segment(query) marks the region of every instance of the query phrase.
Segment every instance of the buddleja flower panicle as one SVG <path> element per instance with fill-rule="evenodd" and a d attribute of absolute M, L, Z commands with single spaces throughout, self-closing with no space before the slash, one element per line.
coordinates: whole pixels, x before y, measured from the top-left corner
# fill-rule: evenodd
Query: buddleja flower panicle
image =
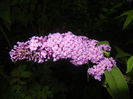
<path fill-rule="evenodd" d="M 94 65 L 94 66 L 88 69 L 88 73 L 94 77 L 95 79 L 100 81 L 103 74 L 106 69 L 109 71 L 113 68 L 112 67 L 116 65 L 116 63 L 114 59 L 105 57 L 103 51 L 101 50 L 107 51 L 111 51 L 111 47 L 110 46 L 105 44 L 99 45 L 98 44 L 99 41 L 92 39 L 90 39 L 85 36 L 77 36 L 72 33 L 73 32 L 68 32 L 66 33 L 56 33 L 50 34 L 47 36 L 35 36 L 31 37 L 28 41 L 24 42 L 17 42 L 17 45 L 14 45 L 13 49 L 10 52 L 11 60 L 13 61 L 24 60 L 32 61 L 40 63 L 43 63 L 49 60 L 50 59 L 54 61 L 57 61 L 61 59 L 69 59 L 71 63 L 75 65 L 76 66 L 83 66 L 81 65 L 86 64 L 90 61 L 95 64 Z"/>

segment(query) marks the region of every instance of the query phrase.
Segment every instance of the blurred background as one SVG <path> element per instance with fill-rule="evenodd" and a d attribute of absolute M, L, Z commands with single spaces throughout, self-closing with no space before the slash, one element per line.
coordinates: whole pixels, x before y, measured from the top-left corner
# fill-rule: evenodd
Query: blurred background
<path fill-rule="evenodd" d="M 72 31 L 76 35 L 83 35 L 89 38 L 95 39 L 101 41 L 109 41 L 112 48 L 111 56 L 115 57 L 121 67 L 120 68 L 124 74 L 125 69 L 124 64 L 127 59 L 130 55 L 128 53 L 133 54 L 133 47 L 131 47 L 133 44 L 133 22 L 131 22 L 133 19 L 133 13 L 122 14 L 128 11 L 133 10 L 133 0 L 0 0 L 0 99 L 68 99 L 72 98 L 77 99 L 111 99 L 111 97 L 104 87 L 102 86 L 102 82 L 95 81 L 95 80 L 87 75 L 87 66 L 77 67 L 74 66 L 67 61 L 63 60 L 54 63 L 50 61 L 46 63 L 42 64 L 37 64 L 30 62 L 23 61 L 13 64 L 10 59 L 9 52 L 17 41 L 24 41 L 28 40 L 31 36 L 43 36 L 53 33 L 58 32 L 63 33 L 68 31 Z M 133 88 L 132 78 L 130 78 L 129 83 L 129 88 L 131 92 L 133 92 Z"/>

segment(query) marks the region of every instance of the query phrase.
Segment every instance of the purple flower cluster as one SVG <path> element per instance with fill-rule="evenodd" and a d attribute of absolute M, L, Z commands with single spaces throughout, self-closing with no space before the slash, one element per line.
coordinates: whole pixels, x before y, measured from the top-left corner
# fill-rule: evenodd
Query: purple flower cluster
<path fill-rule="evenodd" d="M 22 60 L 27 60 L 36 62 L 41 63 L 48 61 L 49 59 L 53 59 L 51 60 L 56 61 L 62 59 L 69 59 L 71 63 L 77 66 L 84 65 L 82 64 L 86 64 L 90 61 L 95 64 L 94 65 L 94 66 L 88 69 L 88 73 L 94 77 L 95 79 L 100 81 L 101 79 L 101 77 L 106 69 L 109 71 L 111 70 L 113 66 L 116 66 L 116 63 L 114 59 L 105 57 L 103 51 L 110 51 L 111 49 L 111 47 L 110 46 L 105 44 L 101 45 L 98 45 L 98 41 L 96 40 L 90 39 L 84 36 L 77 36 L 73 34 L 71 33 L 73 32 L 68 32 L 66 33 L 59 33 L 49 34 L 48 36 L 44 36 L 38 37 L 39 36 L 34 36 L 27 41 L 25 42 L 17 42 L 17 45 L 14 45 L 14 47 L 10 52 L 11 60 L 15 62 L 15 61 Z"/>

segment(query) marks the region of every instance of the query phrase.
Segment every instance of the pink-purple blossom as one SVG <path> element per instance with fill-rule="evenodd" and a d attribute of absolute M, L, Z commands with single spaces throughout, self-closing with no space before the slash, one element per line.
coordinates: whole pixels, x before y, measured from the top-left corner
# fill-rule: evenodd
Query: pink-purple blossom
<path fill-rule="evenodd" d="M 114 59 L 105 57 L 104 53 L 102 50 L 106 51 L 110 51 L 111 49 L 111 47 L 110 46 L 105 44 L 99 45 L 98 44 L 99 41 L 92 39 L 90 39 L 85 36 L 77 36 L 72 33 L 73 32 L 68 32 L 66 33 L 57 33 L 49 34 L 48 36 L 44 36 L 38 37 L 40 36 L 35 36 L 31 37 L 28 41 L 24 42 L 18 42 L 16 46 L 15 44 L 13 48 L 10 52 L 11 59 L 14 63 L 15 62 L 19 60 L 25 60 L 32 61 L 40 63 L 43 63 L 49 60 L 50 59 L 54 61 L 57 61 L 61 59 L 69 59 L 71 63 L 75 65 L 76 66 L 81 66 L 84 64 L 88 64 L 86 63 L 91 62 L 95 65 L 87 70 L 88 74 L 92 76 L 97 80 L 101 81 L 101 78 L 103 74 L 106 69 L 109 71 L 111 70 L 113 66 L 116 66 L 116 63 Z"/>
<path fill-rule="evenodd" d="M 109 51 L 111 51 L 111 47 L 109 45 L 103 44 L 98 46 L 100 50 Z"/>
<path fill-rule="evenodd" d="M 89 68 L 87 72 L 88 72 L 89 75 L 91 75 L 97 80 L 101 81 L 101 74 L 102 76 L 105 70 L 111 71 L 114 65 L 115 67 L 116 65 L 116 64 L 115 60 L 111 57 L 112 58 L 104 58 L 95 65 L 93 67 Z"/>

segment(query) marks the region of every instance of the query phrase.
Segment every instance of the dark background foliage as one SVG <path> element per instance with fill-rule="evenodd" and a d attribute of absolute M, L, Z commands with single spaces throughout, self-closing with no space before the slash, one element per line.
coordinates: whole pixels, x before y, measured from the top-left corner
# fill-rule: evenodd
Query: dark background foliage
<path fill-rule="evenodd" d="M 104 41 L 105 40 L 109 41 L 113 48 L 111 54 L 114 58 L 118 52 L 115 48 L 115 46 L 119 47 L 123 50 L 129 53 L 133 54 L 132 49 L 133 39 L 133 23 L 129 24 L 125 30 L 121 30 L 126 17 L 118 17 L 125 11 L 133 9 L 133 4 L 132 0 L 85 0 L 1 0 L 0 3 L 0 98 L 3 99 L 50 99 L 48 98 L 57 99 L 68 99 L 72 98 L 77 99 L 87 99 L 91 98 L 96 99 L 104 99 L 105 97 L 111 99 L 111 97 L 103 86 L 101 82 L 96 81 L 92 78 L 87 76 L 87 66 L 77 67 L 74 66 L 67 61 L 66 60 L 62 60 L 54 63 L 50 61 L 46 63 L 42 64 L 37 64 L 30 62 L 20 61 L 22 62 L 12 63 L 9 56 L 9 52 L 14 44 L 18 41 L 24 41 L 31 37 L 35 35 L 40 36 L 44 36 L 50 33 L 71 31 L 77 35 L 84 35 L 91 38 Z M 124 63 L 124 59 L 117 63 L 123 66 L 119 68 L 124 72 L 125 70 Z M 133 84 L 129 84 L 130 89 L 131 93 L 133 91 L 132 86 Z"/>

